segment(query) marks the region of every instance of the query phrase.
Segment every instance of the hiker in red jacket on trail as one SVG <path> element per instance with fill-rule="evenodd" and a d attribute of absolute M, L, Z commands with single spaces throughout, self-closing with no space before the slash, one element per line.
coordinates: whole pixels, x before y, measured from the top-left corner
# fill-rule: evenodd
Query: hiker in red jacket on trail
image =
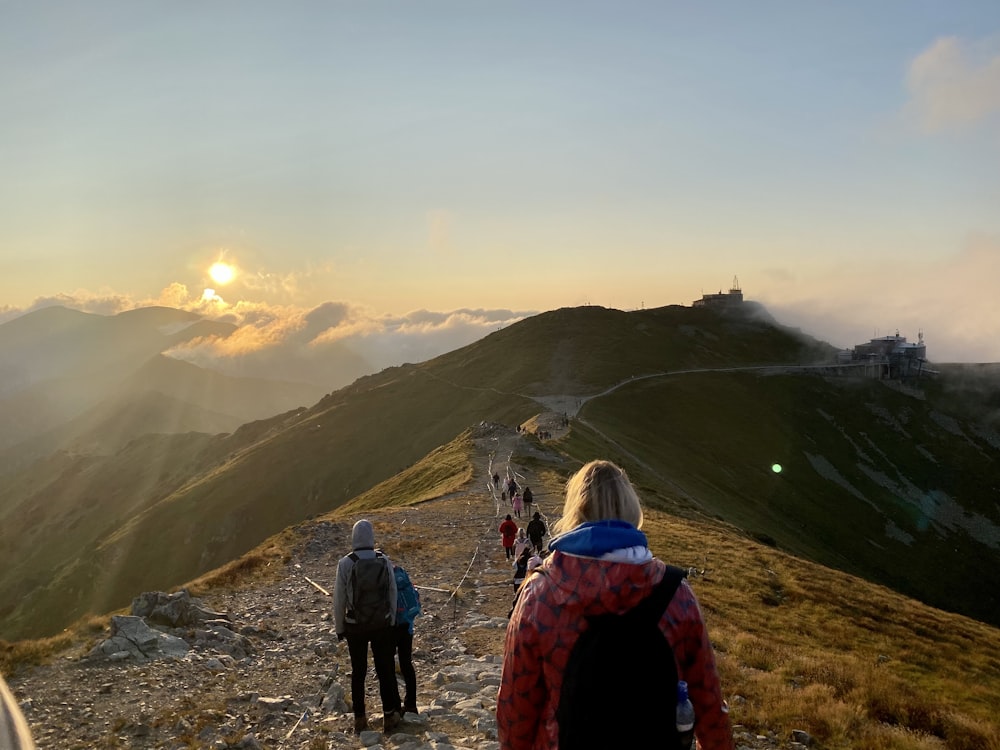
<path fill-rule="evenodd" d="M 502 536 L 502 544 L 504 548 L 507 560 L 513 558 L 513 547 L 519 530 L 517 524 L 512 519 L 509 513 L 498 529 Z"/>
<path fill-rule="evenodd" d="M 538 569 L 525 578 L 506 630 L 503 666 L 496 710 L 498 738 L 502 750 L 552 750 L 559 746 L 560 728 L 557 716 L 565 669 L 574 645 L 588 625 L 588 616 L 629 611 L 649 595 L 667 574 L 667 565 L 651 555 L 645 535 L 639 529 L 642 523 L 641 502 L 623 470 L 609 461 L 592 461 L 568 481 L 562 518 L 553 526 L 557 536 L 549 542 L 550 555 Z M 734 750 L 732 730 L 705 624 L 696 597 L 686 580 L 682 580 L 657 624 L 672 650 L 678 679 L 686 682 L 696 718 L 694 733 L 702 750 Z M 663 706 L 663 716 L 608 716 L 613 722 L 650 722 L 672 720 L 672 706 Z M 645 689 L 643 685 L 593 685 L 593 690 Z"/>

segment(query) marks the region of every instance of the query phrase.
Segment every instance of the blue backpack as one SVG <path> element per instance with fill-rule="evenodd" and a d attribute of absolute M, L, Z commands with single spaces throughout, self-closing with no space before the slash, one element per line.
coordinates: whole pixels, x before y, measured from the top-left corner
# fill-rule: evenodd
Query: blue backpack
<path fill-rule="evenodd" d="M 413 585 L 406 571 L 397 564 L 394 568 L 394 576 L 397 588 L 396 626 L 407 624 L 412 633 L 414 619 L 422 613 L 419 594 Z"/>

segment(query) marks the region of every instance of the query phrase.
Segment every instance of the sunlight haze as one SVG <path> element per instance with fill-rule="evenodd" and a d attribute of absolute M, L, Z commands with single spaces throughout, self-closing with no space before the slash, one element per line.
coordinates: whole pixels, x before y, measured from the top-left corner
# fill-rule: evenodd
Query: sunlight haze
<path fill-rule="evenodd" d="M 0 323 L 50 303 L 106 314 L 153 303 L 193 310 L 247 327 L 233 343 L 243 354 L 296 341 L 304 348 L 351 341 L 381 366 L 433 356 L 539 311 L 588 304 L 629 310 L 684 303 L 727 288 L 737 276 L 746 298 L 763 303 L 777 319 L 842 348 L 897 331 L 914 342 L 922 331 L 932 361 L 1000 361 L 1000 297 L 994 289 L 1000 262 L 1000 4 L 994 2 L 690 3 L 590 2 L 143 3 L 98 1 L 0 4 Z M 183 356 L 199 361 L 236 355 L 206 342 Z"/>

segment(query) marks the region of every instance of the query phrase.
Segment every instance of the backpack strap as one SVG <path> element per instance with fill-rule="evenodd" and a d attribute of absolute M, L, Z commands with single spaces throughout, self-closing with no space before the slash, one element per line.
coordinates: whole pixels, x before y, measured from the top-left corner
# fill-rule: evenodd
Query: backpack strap
<path fill-rule="evenodd" d="M 356 563 L 358 562 L 360 558 L 356 553 L 356 551 L 352 551 L 352 552 L 348 554 L 349 559 Z M 375 556 L 378 560 L 384 558 L 384 554 L 379 551 L 375 551 Z M 360 548 L 363 549 L 370 549 L 368 548 Z"/>
<path fill-rule="evenodd" d="M 658 621 L 666 609 L 687 573 L 685 570 L 671 565 L 667 565 L 662 579 L 646 597 L 630 611 L 639 620 L 654 619 Z"/>

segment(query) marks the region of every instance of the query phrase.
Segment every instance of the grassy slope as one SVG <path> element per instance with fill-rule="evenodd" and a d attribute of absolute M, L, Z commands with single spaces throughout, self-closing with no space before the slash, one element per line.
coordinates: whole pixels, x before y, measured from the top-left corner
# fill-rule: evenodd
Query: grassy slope
<path fill-rule="evenodd" d="M 785 549 L 880 582 L 944 608 L 961 611 L 996 624 L 1000 621 L 1000 569 L 983 561 L 996 560 L 1000 514 L 983 486 L 1000 486 L 1000 451 L 974 436 L 958 440 L 938 423 L 944 421 L 934 403 L 909 397 L 874 381 L 831 381 L 813 376 L 762 376 L 736 373 L 686 375 L 643 381 L 587 404 L 581 416 L 625 449 L 624 464 L 648 467 L 655 496 L 695 498 L 703 511 L 778 542 Z M 959 499 L 965 510 L 957 512 L 944 497 Z M 774 462 L 784 467 L 779 475 L 771 470 Z"/>
<path fill-rule="evenodd" d="M 279 529 L 335 507 L 398 472 L 484 417 L 512 423 L 531 415 L 533 407 L 524 399 L 487 390 L 462 390 L 413 366 L 380 378 L 326 398 L 312 409 L 270 422 L 259 434 L 231 436 L 213 449 L 221 458 L 191 476 L 180 486 L 159 495 L 164 485 L 154 482 L 148 488 L 132 487 L 143 500 L 136 514 L 119 515 L 113 528 L 89 537 L 86 544 L 63 529 L 53 528 L 52 536 L 64 543 L 51 544 L 31 568 L 47 575 L 15 602 L 4 621 L 4 635 L 9 638 L 56 631 L 88 611 L 99 612 L 126 605 L 137 592 L 157 588 L 168 588 L 234 558 Z"/>

